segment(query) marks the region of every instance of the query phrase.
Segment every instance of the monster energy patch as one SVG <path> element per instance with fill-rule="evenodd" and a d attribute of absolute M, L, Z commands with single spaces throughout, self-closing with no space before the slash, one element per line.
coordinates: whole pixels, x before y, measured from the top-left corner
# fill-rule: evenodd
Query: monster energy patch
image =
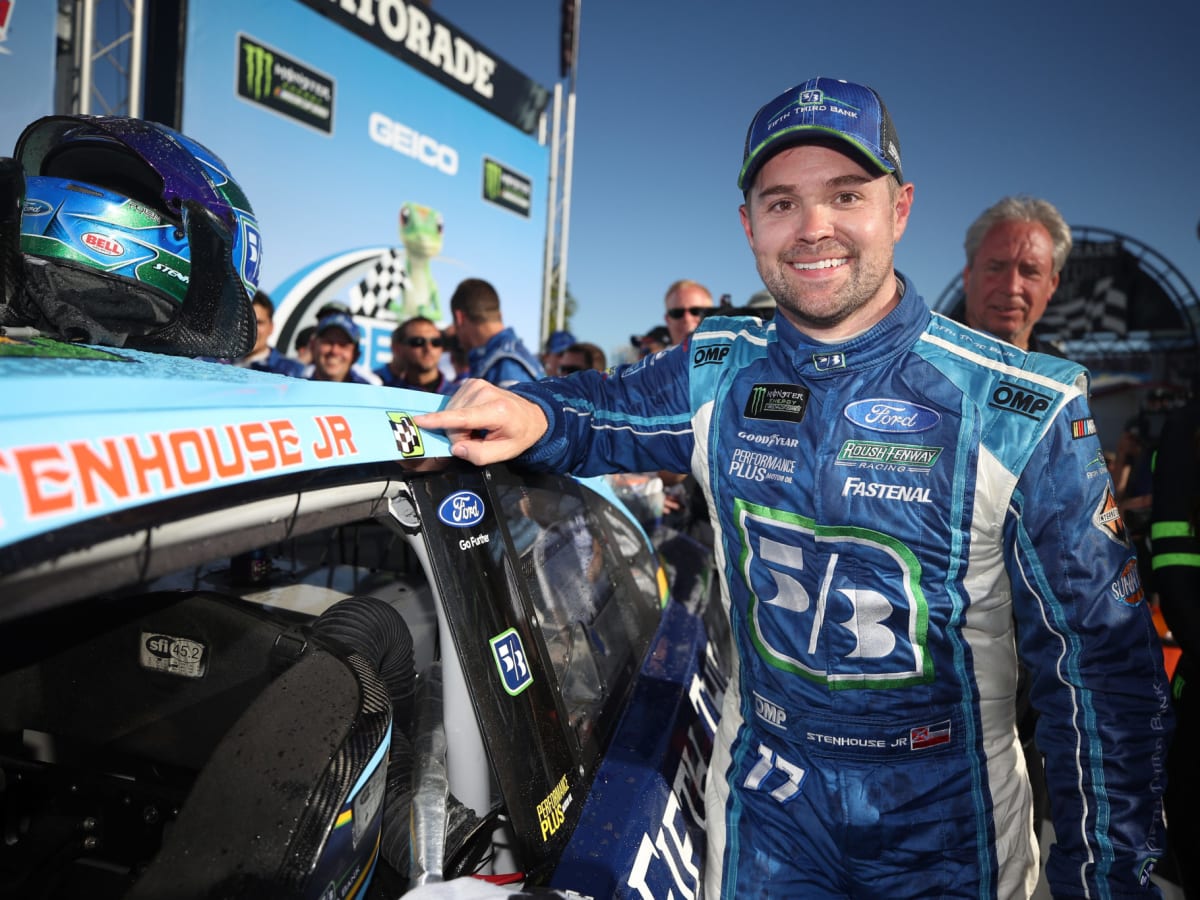
<path fill-rule="evenodd" d="M 327 134 L 332 133 L 335 82 L 330 77 L 311 68 L 298 61 L 243 34 L 239 34 L 237 60 L 237 93 L 240 97 Z"/>
<path fill-rule="evenodd" d="M 755 384 L 751 389 L 743 414 L 745 418 L 800 422 L 804 416 L 809 396 L 808 389 L 798 385 L 788 384 Z"/>
<path fill-rule="evenodd" d="M 498 161 L 484 157 L 483 164 L 483 199 L 526 218 L 530 216 L 533 183 L 530 178 L 511 169 Z"/>

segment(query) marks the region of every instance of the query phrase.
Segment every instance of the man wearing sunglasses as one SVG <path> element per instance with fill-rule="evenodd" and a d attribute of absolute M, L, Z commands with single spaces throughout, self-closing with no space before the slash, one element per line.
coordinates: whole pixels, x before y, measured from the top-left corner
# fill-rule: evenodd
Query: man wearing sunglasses
<path fill-rule="evenodd" d="M 694 281 L 685 279 L 674 282 L 668 289 L 664 298 L 666 307 L 665 318 L 671 344 L 675 345 L 680 344 L 695 330 L 704 316 L 714 305 L 711 293 L 706 287 Z"/>
<path fill-rule="evenodd" d="M 392 359 L 385 365 L 374 371 L 384 385 L 442 394 L 452 393 L 452 386 L 440 369 L 439 364 L 444 349 L 444 340 L 438 327 L 426 317 L 413 317 L 400 324 L 393 332 L 391 341 Z"/>

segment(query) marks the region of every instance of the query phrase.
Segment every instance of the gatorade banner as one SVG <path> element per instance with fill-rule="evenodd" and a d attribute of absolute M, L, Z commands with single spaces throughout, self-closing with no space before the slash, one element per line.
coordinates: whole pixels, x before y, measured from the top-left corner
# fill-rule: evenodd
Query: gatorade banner
<path fill-rule="evenodd" d="M 505 319 L 531 347 L 538 343 L 550 149 L 528 133 L 543 111 L 547 92 L 420 4 L 388 3 L 386 17 L 376 18 L 373 3 L 350 18 L 338 3 L 295 0 L 250 5 L 239 0 L 189 0 L 181 130 L 204 143 L 224 159 L 252 202 L 263 235 L 262 287 L 276 302 L 274 343 L 291 354 L 296 334 L 329 301 L 348 305 L 364 332 L 359 365 L 375 369 L 390 358 L 390 333 L 397 323 L 413 315 L 424 315 L 441 325 L 450 323 L 449 299 L 460 280 L 478 276 L 497 286 Z"/>

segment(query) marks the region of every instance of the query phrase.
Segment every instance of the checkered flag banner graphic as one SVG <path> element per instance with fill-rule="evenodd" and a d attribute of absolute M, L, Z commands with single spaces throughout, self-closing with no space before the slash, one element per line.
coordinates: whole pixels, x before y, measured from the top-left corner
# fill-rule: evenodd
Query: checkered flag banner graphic
<path fill-rule="evenodd" d="M 424 455 L 423 441 L 419 430 L 407 413 L 388 413 L 393 435 L 397 448 L 404 458 Z"/>
<path fill-rule="evenodd" d="M 1099 333 L 1108 333 L 1123 337 L 1127 335 L 1127 311 L 1128 299 L 1126 293 L 1115 286 L 1112 275 L 1098 278 L 1093 284 L 1090 296 L 1078 295 L 1070 299 L 1052 302 L 1042 319 L 1043 330 L 1064 339 L 1076 339 Z"/>
<path fill-rule="evenodd" d="M 367 317 L 388 317 L 390 305 L 401 306 L 406 292 L 411 285 L 404 267 L 404 257 L 402 251 L 391 247 L 379 255 L 363 279 L 348 292 L 351 308 Z"/>

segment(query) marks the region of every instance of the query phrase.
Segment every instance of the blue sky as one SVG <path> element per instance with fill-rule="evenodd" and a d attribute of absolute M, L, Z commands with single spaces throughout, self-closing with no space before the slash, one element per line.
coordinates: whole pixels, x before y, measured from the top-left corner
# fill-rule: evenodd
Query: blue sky
<path fill-rule="evenodd" d="M 711 4 L 673 0 L 582 0 L 568 284 L 581 307 L 572 324 L 576 335 L 610 350 L 662 320 L 662 293 L 672 280 L 689 276 L 740 303 L 761 287 L 736 214 L 741 197 L 735 182 L 747 123 L 762 102 L 815 74 L 871 84 L 884 96 L 900 134 L 905 174 L 915 185 L 914 213 L 896 254 L 897 263 L 932 304 L 963 266 L 962 235 L 973 218 L 996 199 L 1011 193 L 1034 193 L 1056 204 L 1070 223 L 1121 231 L 1160 252 L 1200 291 L 1200 178 L 1190 170 L 1200 151 L 1200 3 L 1190 0 L 1105 4 L 1058 0 L 1012 0 L 999 4 L 921 0 L 900 4 L 863 0 L 839 7 L 756 0 Z M 559 0 L 434 0 L 434 10 L 536 80 L 551 87 L 558 79 Z"/>

